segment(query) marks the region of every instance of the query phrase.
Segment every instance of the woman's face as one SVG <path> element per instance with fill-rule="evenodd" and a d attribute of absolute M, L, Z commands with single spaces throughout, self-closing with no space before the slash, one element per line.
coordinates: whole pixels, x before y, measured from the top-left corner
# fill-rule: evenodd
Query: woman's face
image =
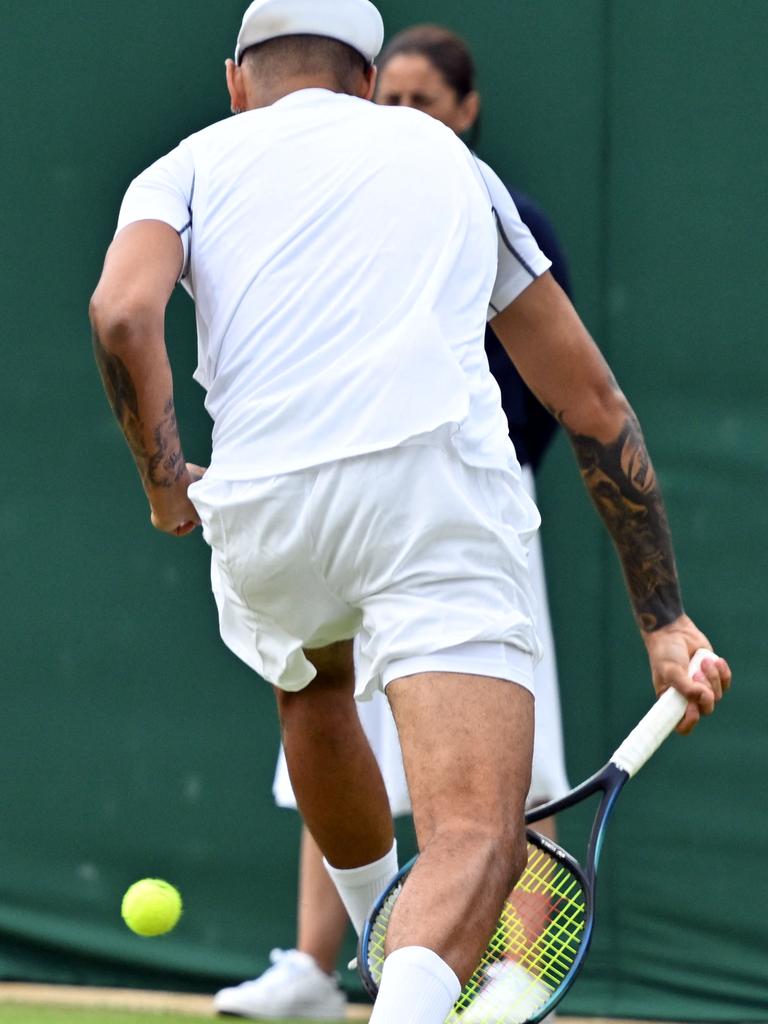
<path fill-rule="evenodd" d="M 463 99 L 425 55 L 412 53 L 394 55 L 379 71 L 375 100 L 381 105 L 404 106 L 420 110 L 439 120 L 458 134 L 468 131 L 476 119 L 479 107 L 479 100 L 476 91 L 469 94 Z"/>

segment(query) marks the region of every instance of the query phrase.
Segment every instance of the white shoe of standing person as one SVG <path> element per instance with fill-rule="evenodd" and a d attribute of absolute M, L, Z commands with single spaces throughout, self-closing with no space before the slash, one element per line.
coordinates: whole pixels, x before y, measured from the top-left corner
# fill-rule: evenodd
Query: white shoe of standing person
<path fill-rule="evenodd" d="M 312 957 L 300 951 L 274 949 L 270 954 L 271 966 L 259 977 L 219 991 L 214 997 L 214 1008 L 218 1014 L 260 1020 L 274 1020 L 297 1017 L 321 1020 L 341 1020 L 345 1017 L 346 998 L 335 977 L 327 974 L 319 968 Z"/>
<path fill-rule="evenodd" d="M 485 981 L 476 996 L 458 1019 L 464 1024 L 486 1024 L 490 1020 L 496 1024 L 520 1024 L 535 1014 L 549 998 L 550 990 L 544 983 L 534 978 L 518 964 L 510 960 L 502 960 L 493 964 L 487 969 Z M 542 1023 L 554 1021 L 554 1013 L 545 1017 Z"/>

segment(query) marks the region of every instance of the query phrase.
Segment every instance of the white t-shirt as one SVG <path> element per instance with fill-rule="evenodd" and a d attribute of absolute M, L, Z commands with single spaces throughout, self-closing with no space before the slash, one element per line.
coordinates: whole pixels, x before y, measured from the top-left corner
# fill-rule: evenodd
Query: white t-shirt
<path fill-rule="evenodd" d="M 191 136 L 132 181 L 123 202 L 117 230 L 139 220 L 158 219 L 178 230 L 186 248 L 182 282 L 195 300 L 198 335 L 197 381 L 207 390 L 206 407 L 214 421 L 211 476 L 226 479 L 258 479 L 392 446 L 449 422 L 457 424 L 456 442 L 474 465 L 508 465 L 513 458 L 496 385 L 487 367 L 482 338 L 488 310 L 501 310 L 550 265 L 522 223 L 509 195 L 491 170 L 479 164 L 448 128 L 417 111 L 389 108 L 318 88 L 292 93 L 272 105 L 221 121 Z"/>

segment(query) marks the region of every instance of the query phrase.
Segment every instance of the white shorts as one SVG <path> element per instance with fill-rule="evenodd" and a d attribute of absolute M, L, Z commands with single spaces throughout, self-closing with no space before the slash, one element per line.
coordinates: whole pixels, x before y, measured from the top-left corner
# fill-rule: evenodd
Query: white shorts
<path fill-rule="evenodd" d="M 527 543 L 539 527 L 538 511 L 513 470 L 483 469 L 465 465 L 452 443 L 450 429 L 444 428 L 394 448 L 282 476 L 254 481 L 221 481 L 207 476 L 189 489 L 212 551 L 212 582 L 223 641 L 268 682 L 291 692 L 304 688 L 316 673 L 302 651 L 358 636 L 356 697 L 366 699 L 393 678 L 423 671 L 457 671 L 505 678 L 533 690 L 533 662 L 541 652 L 534 625 L 534 599 L 528 572 Z"/>
<path fill-rule="evenodd" d="M 543 655 L 534 668 L 535 710 L 535 733 L 531 783 L 527 800 L 528 807 L 562 796 L 570 789 L 566 768 L 555 653 L 548 603 L 540 536 L 538 532 L 529 542 L 529 568 L 537 603 L 537 631 L 543 645 Z M 384 695 L 377 693 L 372 701 L 357 703 L 361 722 L 382 774 L 393 816 L 409 814 L 411 807 L 397 731 L 389 705 Z M 281 746 L 275 771 L 273 793 L 277 805 L 284 808 L 298 809 L 291 784 L 284 753 Z M 522 480 L 531 497 L 535 499 L 534 476 L 529 467 L 522 467 Z"/>

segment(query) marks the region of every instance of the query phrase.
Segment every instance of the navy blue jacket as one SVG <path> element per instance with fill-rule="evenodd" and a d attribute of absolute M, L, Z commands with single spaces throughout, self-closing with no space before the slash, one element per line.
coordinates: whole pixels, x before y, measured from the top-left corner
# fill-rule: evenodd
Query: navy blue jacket
<path fill-rule="evenodd" d="M 526 386 L 493 331 L 489 326 L 486 331 L 485 345 L 490 368 L 500 387 L 503 407 L 509 424 L 509 433 L 521 465 L 529 465 L 536 471 L 557 427 L 557 423 Z M 570 284 L 567 265 L 553 228 L 545 215 L 529 197 L 510 188 L 510 193 L 524 222 L 532 233 L 539 247 L 552 262 L 551 272 L 556 280 L 570 298 Z"/>

